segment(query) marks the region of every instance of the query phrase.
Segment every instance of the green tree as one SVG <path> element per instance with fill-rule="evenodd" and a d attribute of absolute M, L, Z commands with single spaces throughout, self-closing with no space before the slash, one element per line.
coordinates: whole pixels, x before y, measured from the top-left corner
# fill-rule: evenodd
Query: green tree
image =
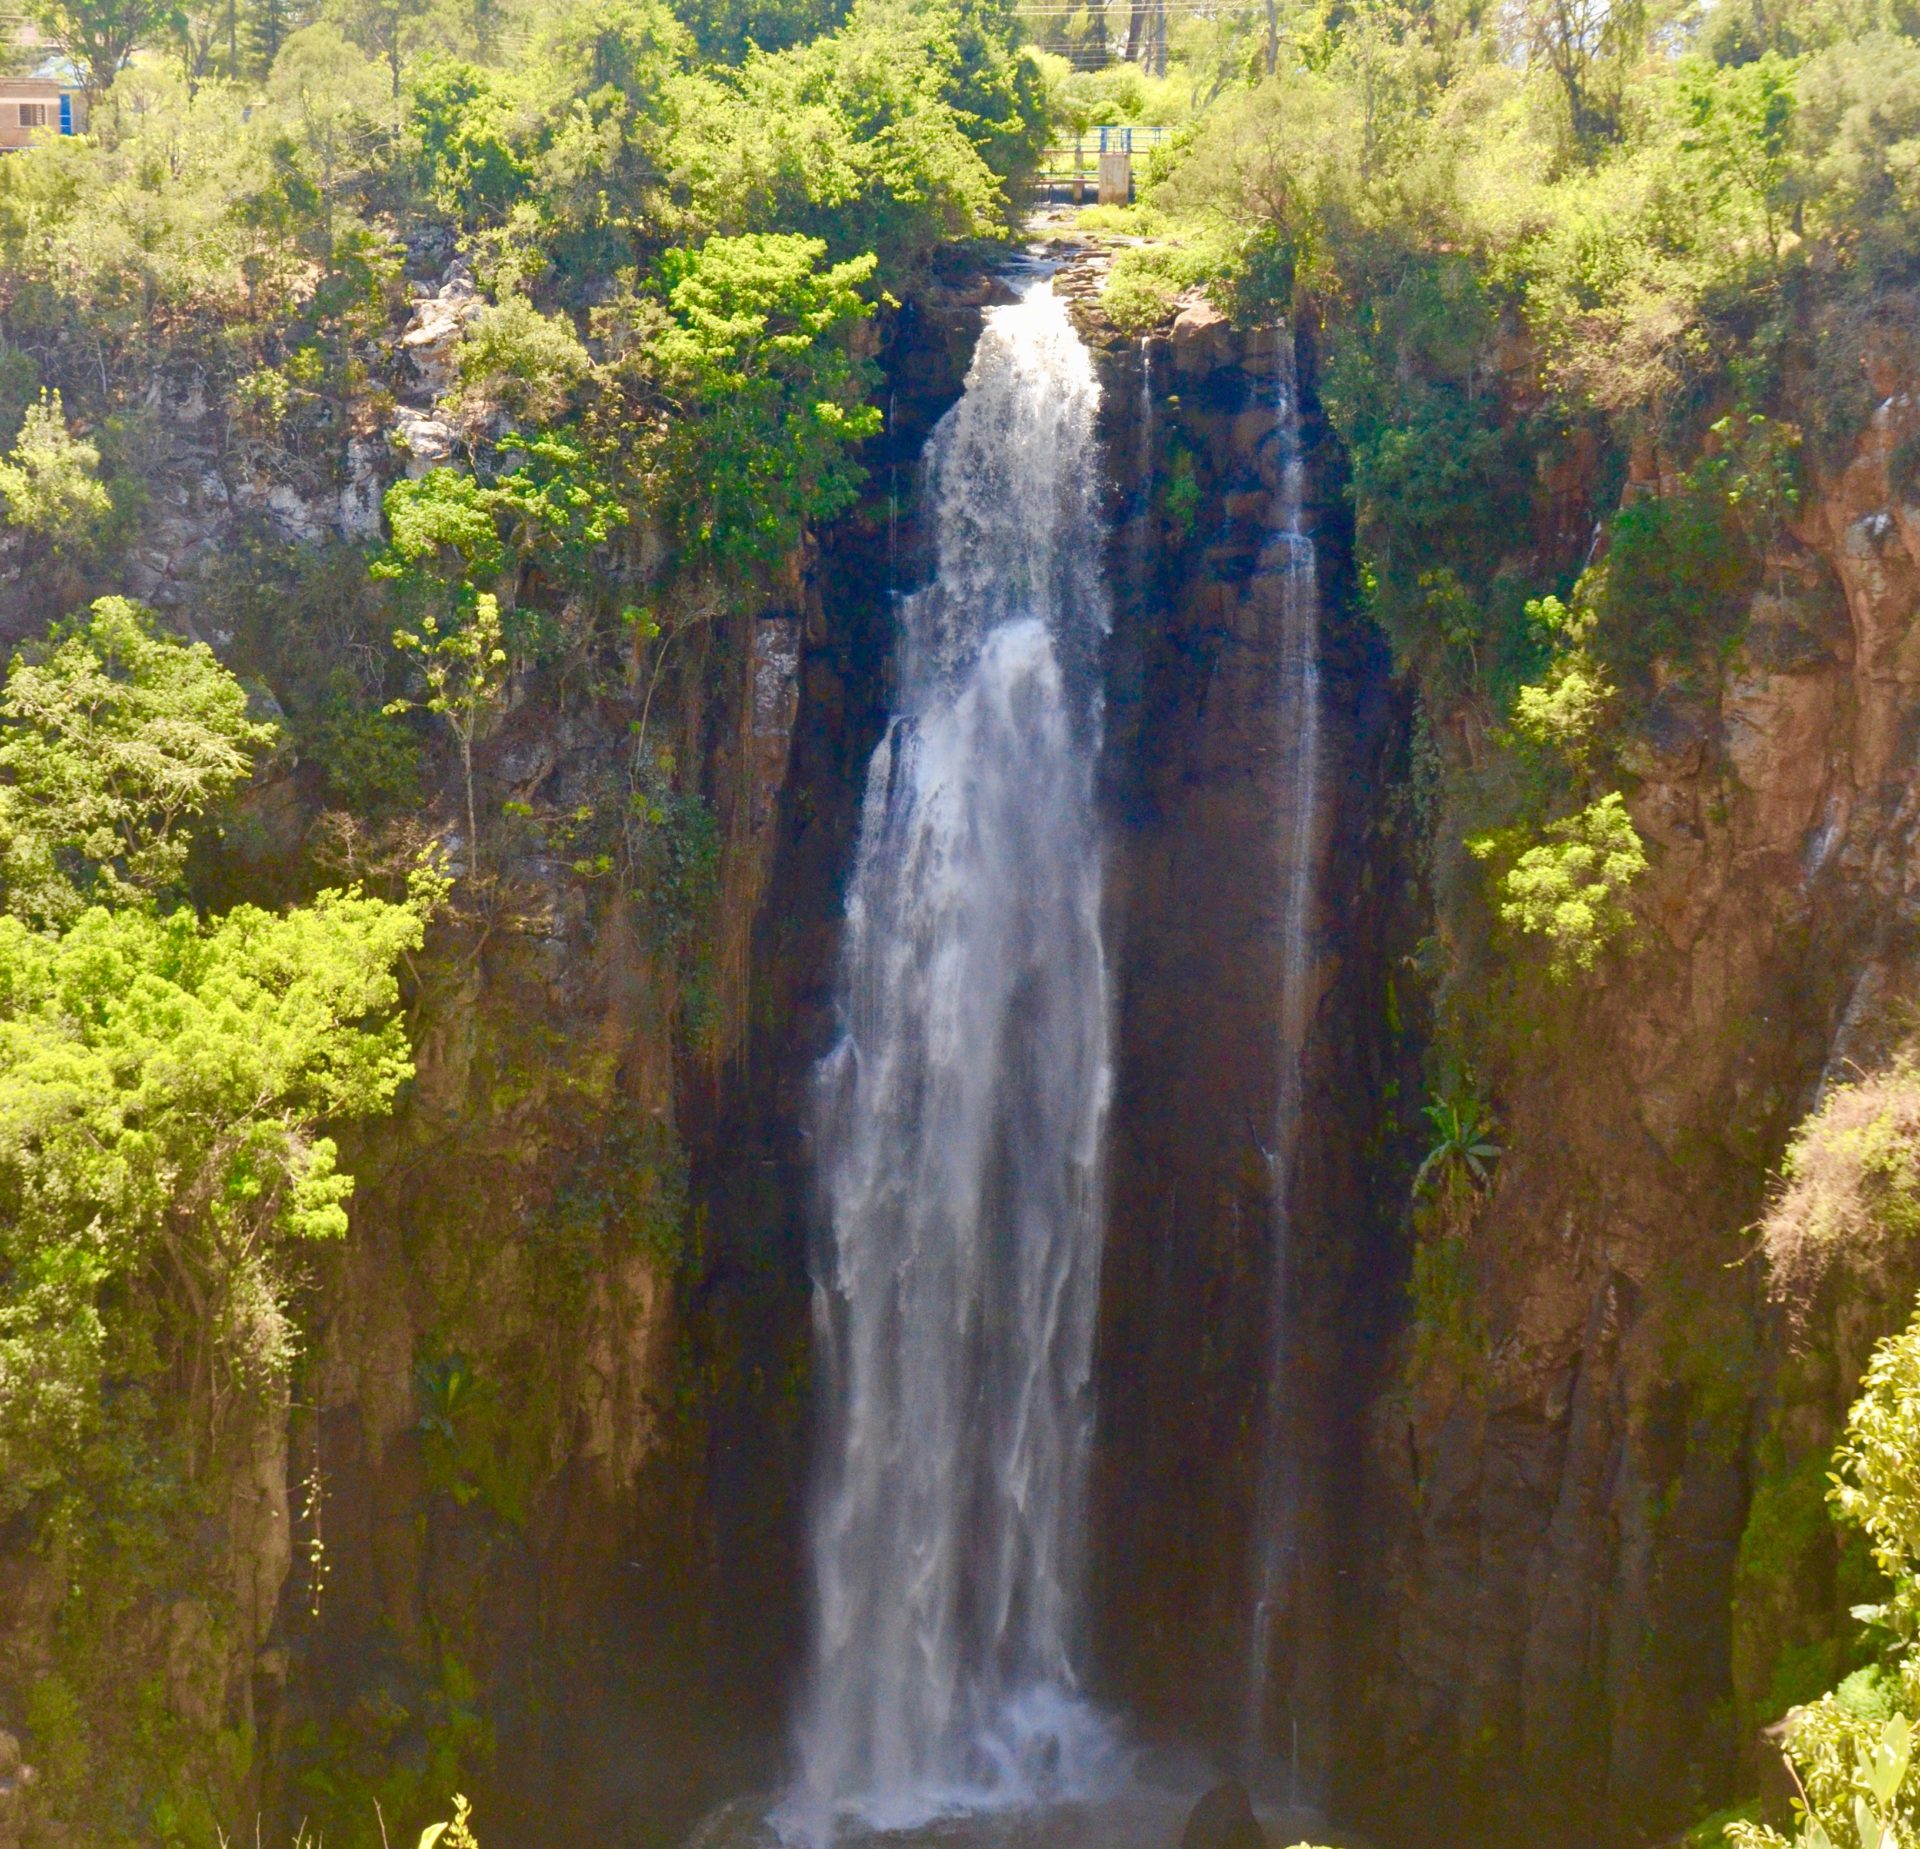
<path fill-rule="evenodd" d="M 1644 847 L 1618 792 L 1600 797 L 1575 814 L 1547 824 L 1545 841 L 1523 848 L 1496 880 L 1497 908 L 1501 921 L 1524 936 L 1540 938 L 1548 951 L 1550 973 L 1556 981 L 1569 981 L 1594 969 L 1602 953 L 1628 935 L 1634 921 L 1626 897 L 1648 866 Z M 1476 858 L 1498 858 L 1509 843 L 1498 836 L 1481 836 L 1467 843 Z"/>
<path fill-rule="evenodd" d="M 1528 0 L 1520 13 L 1527 52 L 1550 71 L 1561 92 L 1574 142 L 1587 151 L 1619 134 L 1622 93 L 1627 72 L 1643 45 L 1648 27 L 1648 12 L 1643 0 Z"/>
<path fill-rule="evenodd" d="M 462 407 L 471 418 L 499 410 L 517 422 L 545 425 L 560 417 L 592 369 L 590 357 L 564 316 L 541 314 L 524 296 L 509 294 L 476 315 L 468 325 L 454 357 Z"/>
<path fill-rule="evenodd" d="M 173 10 L 170 0 L 31 0 L 27 12 L 46 37 L 77 69 L 90 104 L 98 101 L 126 65 L 133 51 L 156 33 L 169 18 Z"/>
<path fill-rule="evenodd" d="M 60 392 L 43 390 L 37 403 L 28 407 L 15 444 L 0 465 L 0 497 L 7 521 L 55 549 L 65 551 L 83 548 L 112 508 L 109 494 L 98 478 L 100 455 L 96 446 L 74 436 L 67 425 Z"/>
<path fill-rule="evenodd" d="M 282 1379 L 292 1356 L 282 1244 L 344 1234 L 351 1183 L 321 1125 L 386 1110 L 411 1064 L 397 1002 L 396 961 L 417 946 L 439 888 L 426 880 L 404 906 L 345 891 L 280 917 L 246 906 L 205 927 L 189 912 L 90 909 L 58 936 L 0 917 L 0 1508 L 52 1483 L 96 1412 L 104 1378 L 154 1367 L 152 1310 L 136 1288 L 150 1266 L 161 1266 L 187 1307 L 161 1348 L 181 1363 L 201 1453 L 218 1443 L 236 1398 Z"/>
<path fill-rule="evenodd" d="M 186 645 L 158 630 L 151 615 L 125 599 L 109 596 L 54 634 L 46 646 L 16 656 L 0 699 L 0 885 L 7 911 L 36 924 L 60 924 L 93 903 L 124 904 L 169 890 L 179 879 L 187 853 L 186 829 L 249 774 L 253 752 L 273 740 L 273 729 L 248 719 L 246 694 L 203 644 Z"/>
<path fill-rule="evenodd" d="M 1911 1775 L 1916 1716 L 1920 1716 L 1920 1666 L 1911 1649 L 1920 1632 L 1920 1317 L 1877 1346 L 1837 1451 L 1830 1501 L 1841 1520 L 1861 1530 L 1889 1590 L 1881 1605 L 1855 1610 L 1891 1642 L 1883 1661 L 1849 1677 L 1839 1688 L 1788 1715 L 1785 1745 L 1798 1784 L 1796 1849 L 1914 1849 L 1920 1842 L 1920 1791 Z M 1735 1849 L 1779 1849 L 1788 1839 L 1768 1827 L 1736 1823 L 1726 1832 Z"/>
<path fill-rule="evenodd" d="M 464 621 L 446 623 L 429 613 L 415 630 L 396 630 L 393 642 L 398 649 L 417 658 L 428 690 L 426 699 L 418 704 L 444 720 L 456 741 L 460 755 L 468 830 L 467 842 L 470 871 L 478 874 L 479 850 L 472 749 L 485 722 L 498 707 L 505 688 L 508 664 L 496 594 L 480 591 Z M 417 702 L 401 698 L 387 705 L 388 713 L 408 712 Z"/>
<path fill-rule="evenodd" d="M 8 1513 L 70 1475 L 111 1380 L 130 1386 L 174 1369 L 184 1389 L 190 1456 L 203 1459 L 221 1444 L 241 1403 L 282 1383 L 292 1355 L 285 1246 L 342 1234 L 351 1186 L 324 1125 L 386 1109 L 411 1066 L 397 1003 L 396 961 L 416 947 L 445 883 L 423 872 L 404 905 L 337 891 L 280 917 L 247 905 L 209 923 L 185 906 L 162 914 L 144 894 L 179 870 L 181 825 L 240 777 L 265 730 L 246 723 L 244 693 L 205 651 L 161 636 L 134 606 L 107 599 L 35 661 L 17 659 L 7 679 L 0 757 L 14 848 L 22 825 L 37 836 L 24 891 L 7 867 L 8 916 L 0 917 L 0 1508 Z"/>
<path fill-rule="evenodd" d="M 849 350 L 848 331 L 871 312 L 859 289 L 876 267 L 871 255 L 826 268 L 822 241 L 793 235 L 751 234 L 713 240 L 663 258 L 659 277 L 671 319 L 652 349 L 671 409 L 657 455 L 665 490 L 681 536 L 690 547 L 724 565 L 769 564 L 797 544 L 805 523 L 837 513 L 852 501 L 864 476 L 851 447 L 880 429 L 880 413 L 863 401 L 874 373 Z"/>
<path fill-rule="evenodd" d="M 1782 239 L 1797 205 L 1796 186 L 1802 163 L 1795 135 L 1797 62 L 1770 50 L 1757 59 L 1731 68 L 1711 66 L 1701 59 L 1683 67 L 1678 86 L 1687 129 L 1679 148 L 1699 162 L 1711 185 L 1743 195 L 1760 217 L 1771 261 L 1778 263 Z"/>

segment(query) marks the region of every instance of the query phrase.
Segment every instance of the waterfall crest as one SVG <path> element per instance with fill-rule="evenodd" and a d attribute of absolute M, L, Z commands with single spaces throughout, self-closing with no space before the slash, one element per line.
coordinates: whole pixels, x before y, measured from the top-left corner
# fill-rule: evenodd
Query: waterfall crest
<path fill-rule="evenodd" d="M 1290 795 L 1277 840 L 1280 956 L 1278 1082 L 1271 1164 L 1272 1260 L 1268 1283 L 1269 1342 L 1262 1421 L 1262 1453 L 1253 1539 L 1245 1717 L 1247 1764 L 1256 1771 L 1269 1760 L 1275 1636 L 1292 1588 L 1296 1536 L 1294 1474 L 1286 1402 L 1289 1361 L 1289 1267 L 1294 1170 L 1304 1105 L 1304 1059 L 1311 1014 L 1322 797 L 1320 607 L 1316 550 L 1305 522 L 1305 471 L 1301 444 L 1297 373 L 1291 337 L 1283 332 L 1275 378 L 1280 470 L 1268 563 L 1280 585 L 1277 727 L 1282 746 L 1281 785 Z M 1288 1742 L 1288 1801 L 1299 1803 L 1297 1756 Z"/>
<path fill-rule="evenodd" d="M 799 1780 L 780 1817 L 784 1833 L 819 1843 L 841 1832 L 905 1827 L 946 1811 L 1075 1795 L 1101 1753 L 1099 1722 L 1078 1702 L 1075 1665 L 1111 1056 L 1108 976 L 1100 933 L 1102 866 L 1092 778 L 1099 739 L 1098 648 L 1107 620 L 1097 505 L 1096 376 L 1062 304 L 1042 277 L 1014 304 L 991 309 L 961 398 L 934 433 L 926 466 L 938 548 L 935 582 L 901 604 L 896 713 L 869 767 L 840 978 L 843 1036 L 817 1072 L 815 1133 L 825 1232 L 816 1275 L 816 1329 L 825 1403 L 812 1522 L 813 1659 L 798 1728 Z"/>

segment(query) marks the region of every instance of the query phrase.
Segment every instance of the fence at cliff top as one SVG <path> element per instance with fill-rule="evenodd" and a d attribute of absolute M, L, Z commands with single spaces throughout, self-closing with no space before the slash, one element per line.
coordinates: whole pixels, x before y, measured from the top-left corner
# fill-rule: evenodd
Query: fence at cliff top
<path fill-rule="evenodd" d="M 1158 126 L 1120 125 L 1087 129 L 1068 141 L 1044 150 L 1032 184 L 1035 203 L 1086 203 L 1095 198 L 1102 204 L 1129 202 L 1134 178 L 1133 159 L 1171 139 L 1173 128 Z"/>

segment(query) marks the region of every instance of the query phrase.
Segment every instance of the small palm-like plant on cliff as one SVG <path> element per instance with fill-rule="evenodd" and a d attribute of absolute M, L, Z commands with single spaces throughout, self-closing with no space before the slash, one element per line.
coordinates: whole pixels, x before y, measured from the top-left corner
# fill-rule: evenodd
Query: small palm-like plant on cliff
<path fill-rule="evenodd" d="M 1449 1226 L 1463 1225 L 1476 1198 L 1491 1185 L 1492 1167 L 1502 1152 L 1490 1139 L 1494 1121 L 1486 1106 L 1475 1097 L 1457 1096 L 1437 1098 L 1422 1108 L 1432 1127 L 1434 1140 L 1414 1177 L 1414 1195 L 1435 1197 Z"/>

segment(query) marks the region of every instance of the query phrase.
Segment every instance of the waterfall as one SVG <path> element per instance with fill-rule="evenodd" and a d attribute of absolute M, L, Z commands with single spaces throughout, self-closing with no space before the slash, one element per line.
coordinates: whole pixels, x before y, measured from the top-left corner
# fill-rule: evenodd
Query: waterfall
<path fill-rule="evenodd" d="M 1270 1152 L 1273 1215 L 1262 1449 L 1253 1540 L 1245 1718 L 1247 1765 L 1255 1770 L 1267 1763 L 1275 1631 L 1286 1605 L 1296 1549 L 1293 1462 L 1286 1394 L 1289 1363 L 1289 1265 L 1294 1171 L 1303 1111 L 1305 1044 L 1310 1023 L 1322 781 L 1322 694 L 1319 652 L 1319 592 L 1315 544 L 1304 526 L 1304 482 L 1296 367 L 1291 336 L 1281 331 L 1276 380 L 1276 421 L 1280 455 L 1274 526 L 1267 562 L 1278 579 L 1281 604 L 1276 724 L 1282 748 L 1281 786 L 1288 794 L 1276 845 L 1281 955 L 1277 1009 L 1279 1039 L 1276 1114 Z M 1288 1800 L 1298 1804 L 1297 1717 L 1289 1717 Z"/>
<path fill-rule="evenodd" d="M 1100 727 L 1097 654 L 1105 628 L 1092 361 L 1045 277 L 988 314 L 962 397 L 932 435 L 927 466 L 938 567 L 931 586 L 901 602 L 895 714 L 869 768 L 839 986 L 843 1037 L 818 1070 L 814 1132 L 825 1229 L 814 1298 L 824 1406 L 811 1530 L 813 1654 L 798 1727 L 799 1779 L 778 1818 L 783 1834 L 816 1842 L 850 1831 L 906 1827 L 950 1811 L 1076 1796 L 1093 1774 L 1104 1735 L 1077 1695 L 1076 1654 L 1110 1063 L 1108 978 L 1100 935 L 1102 867 L 1092 779 Z"/>

